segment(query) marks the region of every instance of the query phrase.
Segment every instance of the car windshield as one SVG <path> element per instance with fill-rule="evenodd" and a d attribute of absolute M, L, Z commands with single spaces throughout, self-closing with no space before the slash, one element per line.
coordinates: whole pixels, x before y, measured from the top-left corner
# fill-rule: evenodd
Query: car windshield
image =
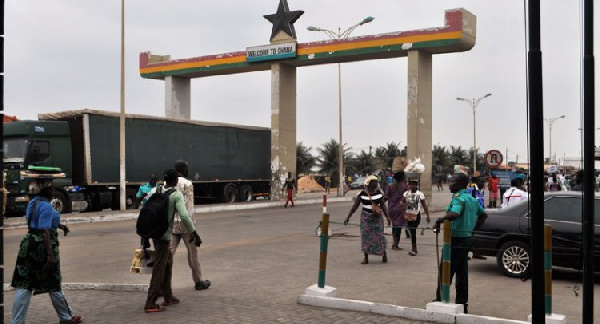
<path fill-rule="evenodd" d="M 27 145 L 27 139 L 23 138 L 13 138 L 11 139 L 5 139 L 3 147 L 4 151 L 3 161 L 6 163 L 20 163 L 24 162 L 25 158 L 26 151 Z"/>
<path fill-rule="evenodd" d="M 358 184 L 364 184 L 364 182 L 366 179 L 366 177 L 361 177 L 357 178 L 354 182 L 353 180 L 353 183 Z"/>

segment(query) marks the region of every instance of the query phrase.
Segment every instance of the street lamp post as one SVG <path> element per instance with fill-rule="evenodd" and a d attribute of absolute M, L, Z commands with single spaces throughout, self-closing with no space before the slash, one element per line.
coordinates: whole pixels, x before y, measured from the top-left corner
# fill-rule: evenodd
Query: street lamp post
<path fill-rule="evenodd" d="M 549 118 L 544 118 L 544 121 L 548 124 L 549 128 L 549 157 L 548 162 L 551 163 L 552 163 L 552 126 L 555 121 L 559 119 L 565 118 L 565 115 L 560 115 L 562 116 Z"/>
<path fill-rule="evenodd" d="M 471 106 L 473 115 L 473 138 L 474 142 L 473 147 L 473 171 L 474 175 L 477 170 L 476 163 L 477 157 L 476 134 L 476 109 L 481 100 L 482 100 L 491 96 L 493 94 L 489 93 L 484 96 L 476 99 L 474 98 L 470 100 L 469 99 L 461 98 L 456 98 L 456 100 L 460 101 L 464 101 L 466 102 Z"/>
<path fill-rule="evenodd" d="M 343 164 L 343 159 L 344 155 L 342 135 L 342 95 L 341 72 L 341 63 L 338 63 L 338 91 L 339 113 L 339 148 L 338 157 L 339 179 L 338 191 L 337 196 L 340 197 L 344 196 L 344 188 L 343 184 L 345 180 Z M 310 26 L 306 29 L 309 31 L 319 31 L 324 33 L 332 39 L 347 39 L 356 28 L 364 24 L 372 22 L 375 18 L 368 16 L 360 22 L 348 28 L 342 33 L 340 27 L 336 32 L 326 29 Z"/>

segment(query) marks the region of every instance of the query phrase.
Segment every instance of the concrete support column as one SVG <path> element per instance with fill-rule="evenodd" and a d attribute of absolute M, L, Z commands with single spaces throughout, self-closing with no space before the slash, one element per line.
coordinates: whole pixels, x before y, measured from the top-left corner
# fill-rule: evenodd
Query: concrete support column
<path fill-rule="evenodd" d="M 425 167 L 425 173 L 421 176 L 420 189 L 425 195 L 427 200 L 431 202 L 432 192 L 432 123 L 432 54 L 424 51 L 414 50 L 408 52 L 408 86 L 407 133 L 407 156 L 409 160 L 419 157 L 422 163 Z"/>
<path fill-rule="evenodd" d="M 165 117 L 172 118 L 191 119 L 191 80 L 192 79 L 172 76 L 166 76 L 164 82 L 165 80 Z"/>
<path fill-rule="evenodd" d="M 285 199 L 281 191 L 288 172 L 291 172 L 293 177 L 297 177 L 296 170 L 296 67 L 286 65 L 274 62 L 271 66 L 271 86 L 272 90 L 271 95 L 271 169 L 272 173 L 271 200 L 278 200 Z"/>

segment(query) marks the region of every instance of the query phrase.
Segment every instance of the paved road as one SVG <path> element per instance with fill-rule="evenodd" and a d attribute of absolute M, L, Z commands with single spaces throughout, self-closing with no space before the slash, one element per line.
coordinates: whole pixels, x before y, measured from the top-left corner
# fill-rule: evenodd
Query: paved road
<path fill-rule="evenodd" d="M 150 319 L 168 322 L 190 319 L 211 323 L 239 322 L 244 323 L 309 323 L 324 318 L 328 321 L 344 323 L 362 323 L 379 322 L 410 323 L 377 315 L 313 308 L 296 304 L 296 298 L 309 286 L 316 283 L 319 254 L 319 239 L 313 233 L 321 217 L 322 208 L 318 205 L 305 205 L 292 208 L 273 208 L 199 214 L 197 218 L 204 243 L 201 252 L 205 278 L 214 282 L 210 290 L 198 292 L 192 289 L 191 275 L 182 249 L 175 257 L 174 278 L 173 282 L 175 295 L 182 299 L 182 304 L 173 307 L 181 312 L 172 311 L 161 314 L 142 314 L 145 293 L 121 293 L 94 291 L 67 291 L 71 304 L 92 323 L 144 322 Z M 384 265 L 374 257 L 369 265 L 360 265 L 361 257 L 357 214 L 352 219 L 354 226 L 332 225 L 333 235 L 330 241 L 326 284 L 338 288 L 338 297 L 422 308 L 432 299 L 435 288 L 436 269 L 435 250 L 435 236 L 429 230 L 419 237 L 419 256 L 409 257 L 405 251 L 390 252 L 389 263 Z M 71 225 L 72 235 L 61 239 L 61 253 L 64 282 L 148 283 L 149 276 L 128 274 L 132 251 L 138 243 L 133 221 Z M 530 312 L 530 283 L 508 278 L 500 275 L 493 260 L 471 262 L 470 313 L 513 319 L 525 320 Z M 570 323 L 578 323 L 581 312 L 581 295 L 576 297 L 572 287 L 578 284 L 578 272 L 569 270 L 556 270 L 553 284 L 555 312 L 567 315 Z M 5 283 L 9 282 L 15 259 L 15 251 L 25 230 L 10 230 L 5 232 Z M 32 323 L 54 321 L 54 317 L 47 296 L 37 296 L 31 308 Z M 330 203 L 331 221 L 341 222 L 350 207 L 350 202 Z M 595 285 L 595 308 L 600 309 L 600 285 Z M 14 294 L 10 292 L 6 294 L 5 304 L 10 308 Z M 408 240 L 402 237 L 402 247 L 408 249 Z M 600 314 L 596 314 L 596 321 L 600 323 Z M 7 309 L 5 321 L 10 313 Z"/>

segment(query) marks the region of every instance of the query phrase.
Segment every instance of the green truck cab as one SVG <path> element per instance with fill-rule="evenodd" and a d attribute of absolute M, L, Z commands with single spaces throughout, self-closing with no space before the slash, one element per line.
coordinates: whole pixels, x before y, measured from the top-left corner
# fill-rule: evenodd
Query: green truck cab
<path fill-rule="evenodd" d="M 22 171 L 27 170 L 29 166 L 51 166 L 60 168 L 68 176 L 65 178 L 55 179 L 53 183 L 55 187 L 55 197 L 52 201 L 53 207 L 62 212 L 70 212 L 70 206 L 67 197 L 67 193 L 64 188 L 71 186 L 71 144 L 69 128 L 67 122 L 33 121 L 21 121 L 4 124 L 4 155 L 3 159 L 5 171 L 5 188 L 7 192 L 6 214 L 23 214 L 29 201 L 28 187 L 31 180 L 22 177 Z"/>

